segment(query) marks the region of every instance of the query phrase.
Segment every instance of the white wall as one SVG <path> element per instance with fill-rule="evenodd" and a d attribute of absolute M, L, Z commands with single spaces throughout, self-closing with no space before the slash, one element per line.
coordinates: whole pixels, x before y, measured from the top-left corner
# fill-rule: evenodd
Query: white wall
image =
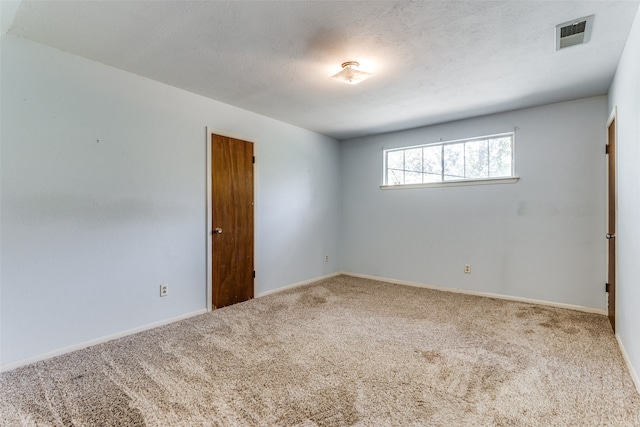
<path fill-rule="evenodd" d="M 206 125 L 256 139 L 256 262 L 258 293 L 339 271 L 340 199 L 339 143 L 333 139 L 12 36 L 2 36 L 1 103 L 1 187 L 0 362 L 4 365 L 206 308 Z M 171 296 L 159 298 L 159 284 L 168 282 Z M 330 254 L 332 262 L 324 263 L 324 254 Z"/>
<path fill-rule="evenodd" d="M 636 268 L 640 257 L 640 100 L 640 10 L 634 23 L 609 93 L 609 111 L 617 106 L 618 192 L 618 221 L 616 234 L 618 265 L 617 272 L 616 327 L 617 333 L 626 351 L 633 368 L 636 385 L 640 388 L 638 377 L 640 369 L 640 274 Z"/>
<path fill-rule="evenodd" d="M 575 305 L 599 309 L 605 308 L 605 155 L 606 97 L 601 96 L 399 132 L 345 141 L 341 144 L 343 175 L 343 270 L 350 272 L 432 285 Z M 514 184 L 419 189 L 381 190 L 383 148 L 390 148 L 437 142 L 512 131 L 516 128 L 516 173 L 521 179 Z M 472 273 L 468 276 L 462 271 L 466 263 L 471 264 Z"/>

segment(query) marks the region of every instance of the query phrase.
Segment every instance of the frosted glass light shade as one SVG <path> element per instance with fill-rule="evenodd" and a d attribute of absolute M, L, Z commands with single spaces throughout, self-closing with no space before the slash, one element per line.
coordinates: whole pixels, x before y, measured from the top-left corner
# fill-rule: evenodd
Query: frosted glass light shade
<path fill-rule="evenodd" d="M 349 61 L 342 64 L 343 69 L 339 72 L 330 78 L 340 81 L 344 83 L 351 84 L 355 85 L 373 76 L 374 74 L 358 70 L 359 63 L 355 61 Z"/>

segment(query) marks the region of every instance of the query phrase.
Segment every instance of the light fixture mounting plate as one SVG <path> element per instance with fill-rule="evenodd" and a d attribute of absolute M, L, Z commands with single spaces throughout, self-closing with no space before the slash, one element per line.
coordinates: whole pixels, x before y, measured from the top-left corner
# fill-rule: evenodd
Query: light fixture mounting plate
<path fill-rule="evenodd" d="M 347 66 L 354 67 L 359 67 L 359 62 L 355 61 L 347 61 L 341 64 L 342 68 L 349 67 Z"/>

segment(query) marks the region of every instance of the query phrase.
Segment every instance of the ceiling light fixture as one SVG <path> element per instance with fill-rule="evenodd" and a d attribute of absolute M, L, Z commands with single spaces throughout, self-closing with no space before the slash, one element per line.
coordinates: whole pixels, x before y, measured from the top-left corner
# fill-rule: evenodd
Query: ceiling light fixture
<path fill-rule="evenodd" d="M 355 85 L 373 76 L 374 74 L 358 70 L 359 66 L 359 63 L 355 61 L 349 61 L 342 63 L 342 70 L 336 74 L 330 77 L 344 83 Z"/>

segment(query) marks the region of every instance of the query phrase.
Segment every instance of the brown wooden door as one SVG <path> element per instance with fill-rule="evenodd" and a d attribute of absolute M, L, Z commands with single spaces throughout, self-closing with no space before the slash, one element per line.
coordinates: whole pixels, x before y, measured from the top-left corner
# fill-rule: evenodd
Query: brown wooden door
<path fill-rule="evenodd" d="M 213 309 L 222 307 L 251 299 L 254 295 L 254 192 L 253 163 L 253 143 L 213 134 L 211 139 L 212 219 L 212 303 Z"/>
<path fill-rule="evenodd" d="M 616 280 L 616 181 L 616 121 L 615 116 L 608 127 L 608 144 L 607 148 L 608 158 L 608 171 L 607 175 L 608 189 L 608 216 L 607 241 L 608 250 L 607 275 L 608 307 L 608 317 L 615 333 Z"/>

